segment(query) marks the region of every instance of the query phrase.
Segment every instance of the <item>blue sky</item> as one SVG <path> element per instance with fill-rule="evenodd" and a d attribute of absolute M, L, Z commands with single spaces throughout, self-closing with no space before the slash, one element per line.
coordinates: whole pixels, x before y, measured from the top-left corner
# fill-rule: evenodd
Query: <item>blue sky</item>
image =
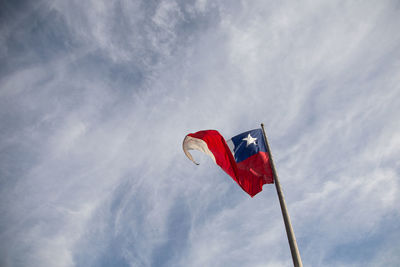
<path fill-rule="evenodd" d="M 194 152 L 194 156 L 201 164 L 197 167 L 187 159 L 182 150 L 182 140 L 187 133 L 205 129 L 215 129 L 228 139 L 236 134 L 265 125 L 302 257 L 304 266 L 400 266 L 400 160 L 400 6 L 398 1 L 303 1 L 165 1 L 53 1 L 1 1 L 0 9 L 0 266 L 291 266 L 291 258 L 274 186 L 265 184 L 263 191 L 252 199 L 207 156 Z"/>

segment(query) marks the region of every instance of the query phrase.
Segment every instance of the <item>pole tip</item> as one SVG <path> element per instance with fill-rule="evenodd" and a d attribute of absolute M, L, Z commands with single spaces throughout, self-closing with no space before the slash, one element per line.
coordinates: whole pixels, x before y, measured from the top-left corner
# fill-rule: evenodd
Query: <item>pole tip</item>
<path fill-rule="evenodd" d="M 265 124 L 261 123 L 261 127 L 264 127 L 264 125 Z"/>

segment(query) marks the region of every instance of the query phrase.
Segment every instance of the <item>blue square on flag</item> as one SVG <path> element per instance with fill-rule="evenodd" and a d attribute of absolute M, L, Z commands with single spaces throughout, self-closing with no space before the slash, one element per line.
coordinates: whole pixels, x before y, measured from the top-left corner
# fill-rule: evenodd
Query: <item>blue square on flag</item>
<path fill-rule="evenodd" d="M 235 136 L 231 138 L 232 144 L 228 141 L 228 146 L 230 146 L 231 150 L 236 162 L 238 163 L 260 152 L 267 152 L 266 148 L 263 134 L 261 129 L 255 129 L 240 134 Z"/>

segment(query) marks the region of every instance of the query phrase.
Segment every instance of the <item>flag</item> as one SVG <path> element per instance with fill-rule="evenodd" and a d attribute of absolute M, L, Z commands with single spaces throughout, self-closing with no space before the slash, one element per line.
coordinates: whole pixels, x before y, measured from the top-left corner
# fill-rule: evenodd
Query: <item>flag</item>
<path fill-rule="evenodd" d="M 218 131 L 214 130 L 206 130 L 188 134 L 183 141 L 183 148 L 184 152 L 188 158 L 198 165 L 188 150 L 198 150 L 210 156 L 213 160 L 219 166 L 239 184 L 240 187 L 252 197 L 261 191 L 264 184 L 269 183 L 273 183 L 273 174 L 263 134 L 261 129 L 255 129 L 237 135 L 226 141 Z"/>

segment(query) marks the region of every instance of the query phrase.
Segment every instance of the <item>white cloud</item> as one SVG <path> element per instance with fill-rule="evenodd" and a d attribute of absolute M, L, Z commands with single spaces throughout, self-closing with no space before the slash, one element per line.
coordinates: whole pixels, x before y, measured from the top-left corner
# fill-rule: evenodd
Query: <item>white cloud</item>
<path fill-rule="evenodd" d="M 8 69 L 0 76 L 1 155 L 0 237 L 10 241 L 0 246 L 1 265 L 16 266 L 32 263 L 43 266 L 103 266 L 113 264 L 137 266 L 291 266 L 291 261 L 283 225 L 273 186 L 266 186 L 261 194 L 251 199 L 207 157 L 200 157 L 201 166 L 195 167 L 183 155 L 181 143 L 186 133 L 209 128 L 217 129 L 227 138 L 265 122 L 305 266 L 368 266 L 361 255 L 371 247 L 374 253 L 368 253 L 371 266 L 396 265 L 396 249 L 379 252 L 395 241 L 384 234 L 387 228 L 398 234 L 398 228 L 389 228 L 399 215 L 395 205 L 399 200 L 399 127 L 397 123 L 399 88 L 398 47 L 400 39 L 396 26 L 399 21 L 390 1 L 375 3 L 266 3 L 262 1 L 228 4 L 221 2 L 198 1 L 192 5 L 178 1 L 142 2 L 137 1 L 89 2 L 69 2 L 57 1 L 31 13 L 13 27 L 23 33 L 32 33 L 26 22 L 56 11 L 56 28 L 46 28 L 39 39 L 52 54 L 41 59 L 37 49 L 20 50 L 17 57 L 6 56 L 17 48 L 2 41 L 0 51 L 5 52 Z M 52 34 L 57 27 L 61 28 L 67 47 L 52 42 Z M 9 39 L 18 44 L 24 41 L 37 45 L 35 39 L 24 39 L 22 34 Z M 349 259 L 340 247 L 348 248 L 355 257 Z M 354 249 L 363 241 L 368 245 Z"/>

